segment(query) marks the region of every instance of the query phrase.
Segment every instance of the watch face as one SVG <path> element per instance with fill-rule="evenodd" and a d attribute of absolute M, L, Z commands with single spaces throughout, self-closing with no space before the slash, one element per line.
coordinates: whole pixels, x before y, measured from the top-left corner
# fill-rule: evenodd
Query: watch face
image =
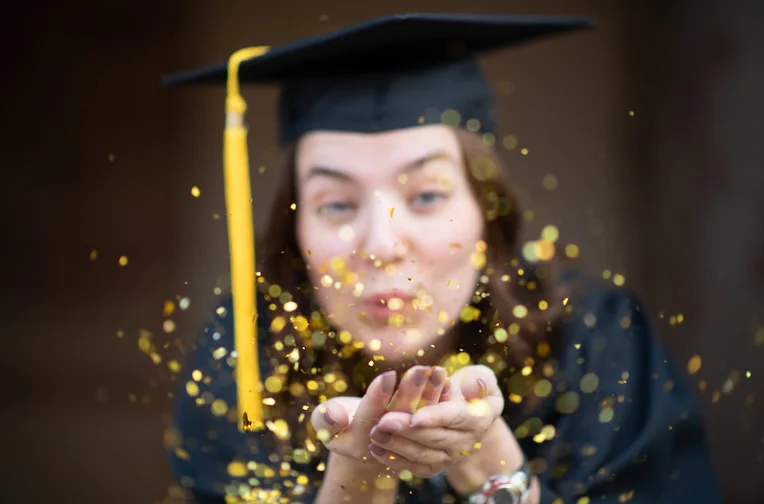
<path fill-rule="evenodd" d="M 494 504 L 520 504 L 520 496 L 514 491 L 507 488 L 499 488 L 492 497 Z"/>

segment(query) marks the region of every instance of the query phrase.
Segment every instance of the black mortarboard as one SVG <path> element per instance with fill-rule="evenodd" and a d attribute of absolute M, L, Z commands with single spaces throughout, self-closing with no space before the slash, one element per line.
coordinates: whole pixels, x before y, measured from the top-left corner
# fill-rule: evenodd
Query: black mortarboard
<path fill-rule="evenodd" d="M 278 83 L 282 89 L 279 113 L 279 139 L 282 144 L 293 142 L 306 132 L 319 129 L 340 131 L 369 132 L 390 130 L 426 123 L 441 122 L 441 113 L 448 109 L 458 112 L 463 123 L 470 119 L 480 120 L 481 131 L 490 132 L 495 125 L 493 92 L 473 57 L 482 53 L 545 36 L 590 26 L 589 19 L 534 16 L 430 14 L 404 14 L 379 18 L 350 27 L 272 48 L 266 54 L 240 62 L 238 79 L 243 83 Z M 168 76 L 163 81 L 170 85 L 226 82 L 228 62 Z"/>
<path fill-rule="evenodd" d="M 236 357 L 237 411 L 240 429 L 246 431 L 263 428 L 262 391 L 258 361 L 255 290 L 255 249 L 248 158 L 246 142 L 247 131 L 242 118 L 247 106 L 239 92 L 239 82 L 276 83 L 282 87 L 279 115 L 279 137 L 281 145 L 293 142 L 308 131 L 325 130 L 368 133 L 443 122 L 442 113 L 451 110 L 460 120 L 447 123 L 463 125 L 470 120 L 479 120 L 479 131 L 492 132 L 495 123 L 493 94 L 474 57 L 482 53 L 547 35 L 591 26 L 588 20 L 556 17 L 408 14 L 383 17 L 352 27 L 272 48 L 264 46 L 238 50 L 224 63 L 166 77 L 163 82 L 170 85 L 210 83 L 227 85 L 224 161 Z"/>

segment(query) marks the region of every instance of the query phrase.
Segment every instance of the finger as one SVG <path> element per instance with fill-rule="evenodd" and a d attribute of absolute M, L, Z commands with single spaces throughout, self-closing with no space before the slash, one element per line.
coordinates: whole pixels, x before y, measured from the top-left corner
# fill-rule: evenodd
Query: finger
<path fill-rule="evenodd" d="M 432 368 L 429 378 L 421 397 L 421 401 L 422 405 L 436 404 L 440 399 L 443 388 L 447 377 L 445 368 L 439 366 Z"/>
<path fill-rule="evenodd" d="M 467 403 L 460 401 L 450 401 L 424 407 L 413 414 L 410 424 L 411 427 L 445 427 L 483 433 L 501 413 L 503 406 L 502 399 L 489 396 L 483 399 L 477 399 Z"/>
<path fill-rule="evenodd" d="M 392 411 L 399 411 L 411 413 L 416 410 L 422 397 L 423 392 L 428 380 L 428 376 L 430 368 L 426 366 L 414 366 L 407 371 L 402 378 L 399 386 L 391 400 L 387 410 Z"/>
<path fill-rule="evenodd" d="M 336 435 L 349 426 L 350 420 L 349 414 L 344 406 L 334 399 L 331 399 L 316 407 L 311 414 L 311 422 L 320 440 L 325 443 L 329 442 Z"/>
<path fill-rule="evenodd" d="M 499 388 L 495 373 L 488 367 L 481 365 L 473 365 L 465 369 L 455 377 L 460 391 L 463 398 L 468 401 L 475 399 L 480 399 L 490 395 L 494 395 L 503 396 Z"/>
<path fill-rule="evenodd" d="M 472 433 L 464 430 L 439 427 L 417 428 L 403 428 L 398 430 L 393 433 L 386 429 L 387 425 L 380 423 L 372 432 L 371 439 L 377 442 L 377 438 L 382 441 L 386 440 L 383 434 L 391 435 L 402 438 L 414 443 L 431 448 L 441 450 L 454 456 L 455 453 L 469 452 L 473 450 L 477 437 Z M 387 447 L 383 442 L 381 445 Z"/>
<path fill-rule="evenodd" d="M 438 466 L 448 463 L 451 458 L 450 454 L 446 451 L 438 448 L 429 447 L 394 434 L 390 434 L 379 430 L 372 430 L 370 438 L 372 443 L 383 448 L 389 452 L 399 455 L 415 463 L 427 465 Z"/>
<path fill-rule="evenodd" d="M 365 425 L 369 430 L 387 411 L 386 407 L 392 396 L 395 388 L 396 378 L 396 373 L 393 371 L 389 371 L 378 376 L 371 382 L 356 411 L 352 425 Z"/>
<path fill-rule="evenodd" d="M 452 388 L 451 382 L 451 378 L 447 377 L 443 386 L 440 397 L 439 402 L 445 402 L 451 400 L 452 396 L 451 392 Z"/>
<path fill-rule="evenodd" d="M 385 450 L 384 448 L 372 443 L 369 447 L 369 451 L 374 458 L 386 466 L 391 468 L 398 472 L 405 471 L 411 472 L 414 476 L 424 478 L 431 478 L 441 473 L 446 468 L 423 464 L 419 464 L 408 459 L 399 454 Z"/>

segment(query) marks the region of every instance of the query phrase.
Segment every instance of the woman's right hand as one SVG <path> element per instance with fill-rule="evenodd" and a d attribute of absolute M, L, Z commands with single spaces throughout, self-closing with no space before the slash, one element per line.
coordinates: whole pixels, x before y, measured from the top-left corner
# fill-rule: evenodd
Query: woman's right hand
<path fill-rule="evenodd" d="M 441 367 L 414 366 L 405 373 L 396 391 L 396 373 L 391 371 L 378 375 L 370 384 L 363 398 L 349 397 L 338 397 L 330 399 L 314 409 L 311 418 L 312 424 L 319 438 L 332 453 L 374 465 L 380 464 L 369 454 L 370 440 L 370 432 L 388 410 L 412 414 L 421 404 L 434 404 L 440 401 L 446 382 L 446 370 Z"/>

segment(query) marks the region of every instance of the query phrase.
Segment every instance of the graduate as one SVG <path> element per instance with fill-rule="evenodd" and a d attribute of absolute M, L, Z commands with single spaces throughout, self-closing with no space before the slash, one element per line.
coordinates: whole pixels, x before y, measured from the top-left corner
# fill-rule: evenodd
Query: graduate
<path fill-rule="evenodd" d="M 704 430 L 694 398 L 651 325 L 649 312 L 627 288 L 592 281 L 564 269 L 554 228 L 529 245 L 519 242 L 523 214 L 492 143 L 497 121 L 494 95 L 475 58 L 489 51 L 592 26 L 588 20 L 544 17 L 425 14 L 389 16 L 275 48 L 256 47 L 236 52 L 227 62 L 166 77 L 168 85 L 228 85 L 225 169 L 233 290 L 221 306 L 211 307 L 211 323 L 198 334 L 177 393 L 174 421 L 166 439 L 176 479 L 195 502 L 414 503 L 721 503 L 704 438 Z M 239 93 L 239 83 L 279 84 L 281 91 L 278 125 L 284 160 L 268 228 L 254 255 L 246 153 L 245 104 Z"/>

